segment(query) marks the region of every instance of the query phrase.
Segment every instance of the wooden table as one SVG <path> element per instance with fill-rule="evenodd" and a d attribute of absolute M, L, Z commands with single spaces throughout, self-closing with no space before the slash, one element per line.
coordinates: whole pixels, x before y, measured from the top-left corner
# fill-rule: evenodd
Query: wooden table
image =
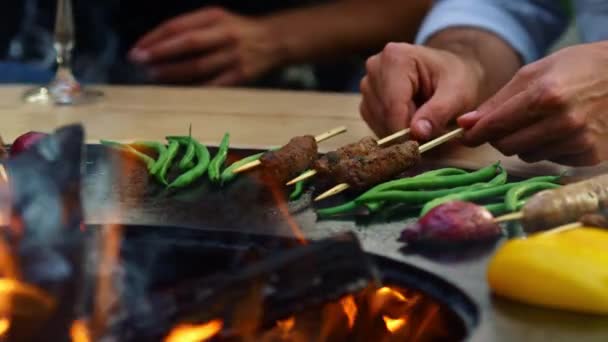
<path fill-rule="evenodd" d="M 0 132 L 8 143 L 23 132 L 34 130 L 49 131 L 67 123 L 82 122 L 86 128 L 88 141 L 95 142 L 102 138 L 120 140 L 143 139 L 161 139 L 170 134 L 184 134 L 192 122 L 194 135 L 206 143 L 217 144 L 225 131 L 230 131 L 234 145 L 250 147 L 263 147 L 282 144 L 293 136 L 305 133 L 315 134 L 342 124 L 349 129 L 348 133 L 321 144 L 324 150 L 332 149 L 370 133 L 358 114 L 359 96 L 345 95 L 246 90 L 224 90 L 147 87 L 102 87 L 107 97 L 99 103 L 76 107 L 64 107 L 24 104 L 19 100 L 24 86 L 0 87 Z M 470 341 L 573 341 L 606 341 L 608 323 L 605 318 L 541 309 L 513 303 L 502 303 L 491 295 L 484 278 L 490 253 L 471 260 L 445 263 L 416 255 L 406 255 L 400 252 L 402 245 L 396 240 L 403 226 L 402 222 L 386 223 L 354 230 L 355 222 L 317 221 L 313 210 L 294 213 L 298 225 L 309 235 L 321 237 L 346 230 L 357 232 L 366 250 L 421 268 L 453 283 L 474 301 L 480 309 L 480 324 L 473 333 Z M 561 172 L 564 168 L 549 163 L 525 164 L 515 158 L 506 158 L 487 146 L 475 149 L 468 149 L 453 145 L 425 156 L 425 161 L 434 160 L 439 164 L 476 168 L 501 160 L 504 166 L 513 174 L 526 175 Z M 183 206 L 171 207 L 170 198 L 164 202 L 147 203 L 143 209 L 125 213 L 136 224 L 143 222 L 166 223 Z M 600 167 L 569 171 L 578 176 L 606 170 Z M 228 220 L 234 219 L 215 211 L 212 219 Z M 245 220 L 250 229 L 252 220 L 237 217 L 233 220 Z M 100 205 L 94 202 L 95 212 L 103 212 Z M 143 206 L 139 200 L 134 201 L 134 206 Z M 200 227 L 215 227 L 201 223 Z"/>
<path fill-rule="evenodd" d="M 231 132 L 232 144 L 236 146 L 260 148 L 284 143 L 294 136 L 306 133 L 315 134 L 343 124 L 349 129 L 347 133 L 323 143 L 320 149 L 330 150 L 369 134 L 369 130 L 358 114 L 359 96 L 354 95 L 239 89 L 214 89 L 163 87 L 100 87 L 106 94 L 104 99 L 94 104 L 70 107 L 30 104 L 24 104 L 20 97 L 26 86 L 2 86 L 0 90 L 0 133 L 8 143 L 23 132 L 32 130 L 49 131 L 66 124 L 80 122 L 85 126 L 88 142 L 96 142 L 100 139 L 129 140 L 134 139 L 161 139 L 168 134 L 185 134 L 191 122 L 193 129 L 193 135 L 208 144 L 217 144 L 225 131 Z M 515 157 L 507 158 L 488 146 L 472 149 L 456 146 L 450 146 L 426 157 L 440 160 L 439 164 L 476 168 L 501 160 L 511 173 L 526 176 L 544 173 L 558 173 L 566 169 L 550 163 L 525 164 Z M 574 175 L 586 175 L 608 169 L 608 167 L 573 170 Z"/>

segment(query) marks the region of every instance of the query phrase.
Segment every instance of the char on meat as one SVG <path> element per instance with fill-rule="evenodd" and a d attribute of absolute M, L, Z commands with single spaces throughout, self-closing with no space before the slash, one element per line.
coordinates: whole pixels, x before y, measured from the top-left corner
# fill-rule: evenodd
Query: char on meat
<path fill-rule="evenodd" d="M 267 175 L 270 175 L 276 182 L 284 183 L 310 168 L 317 157 L 317 144 L 314 136 L 307 135 L 293 138 L 287 144 L 278 150 L 265 153 L 260 159 Z"/>
<path fill-rule="evenodd" d="M 320 176 L 328 176 L 334 173 L 334 171 L 341 161 L 352 158 L 364 156 L 376 150 L 380 149 L 376 141 L 373 137 L 366 137 L 357 142 L 346 145 L 334 151 L 329 152 L 314 162 L 314 168 Z"/>
<path fill-rule="evenodd" d="M 378 149 L 364 156 L 358 156 L 342 161 L 336 166 L 333 175 L 336 183 L 348 183 L 352 189 L 365 189 L 395 177 L 409 168 L 417 164 L 420 158 L 418 147 L 418 143 L 414 141 L 409 141 L 404 143 L 391 146 L 386 148 Z"/>

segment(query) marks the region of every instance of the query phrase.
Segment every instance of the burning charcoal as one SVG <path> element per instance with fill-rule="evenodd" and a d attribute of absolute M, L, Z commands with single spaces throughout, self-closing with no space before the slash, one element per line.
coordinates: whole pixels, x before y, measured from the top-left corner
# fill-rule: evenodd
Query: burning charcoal
<path fill-rule="evenodd" d="M 15 252 L 17 261 L 21 271 L 23 281 L 41 288 L 56 299 L 58 305 L 52 318 L 40 334 L 51 340 L 60 340 L 66 337 L 75 311 L 81 274 L 82 251 L 84 234 L 81 230 L 83 215 L 81 208 L 80 191 L 81 163 L 83 152 L 84 131 L 81 126 L 74 125 L 62 128 L 4 163 L 4 167 L 8 176 L 8 189 L 4 189 L 1 200 L 3 206 L 10 206 L 10 229 L 4 231 L 4 236 L 10 243 Z"/>
<path fill-rule="evenodd" d="M 379 281 L 378 272 L 362 249 L 356 237 L 352 234 L 346 234 L 337 238 L 328 239 L 276 253 L 243 269 L 185 283 L 168 292 L 152 295 L 151 309 L 136 313 L 115 327 L 114 331 L 121 336 L 118 340 L 149 340 L 161 338 L 176 324 L 185 322 L 198 323 L 221 319 L 230 328 L 238 330 L 237 326 L 243 322 L 240 318 L 246 317 L 249 325 L 253 320 L 255 326 L 260 327 L 272 325 L 278 320 L 297 312 L 358 292 L 371 284 L 377 285 Z"/>

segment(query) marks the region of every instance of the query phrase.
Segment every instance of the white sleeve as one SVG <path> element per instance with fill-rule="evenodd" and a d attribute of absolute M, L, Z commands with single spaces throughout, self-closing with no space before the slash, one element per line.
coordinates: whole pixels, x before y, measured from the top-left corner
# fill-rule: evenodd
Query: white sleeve
<path fill-rule="evenodd" d="M 476 27 L 494 33 L 504 40 L 519 53 L 526 64 L 544 56 L 546 52 L 566 28 L 569 18 L 567 13 L 557 0 L 439 0 L 424 21 L 416 39 L 416 44 L 423 44 L 434 34 L 449 27 Z"/>

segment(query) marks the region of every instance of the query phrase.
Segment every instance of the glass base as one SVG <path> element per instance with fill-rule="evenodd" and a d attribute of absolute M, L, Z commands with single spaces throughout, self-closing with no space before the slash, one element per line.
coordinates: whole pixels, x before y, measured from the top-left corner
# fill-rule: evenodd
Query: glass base
<path fill-rule="evenodd" d="M 51 103 L 61 105 L 74 105 L 90 103 L 99 99 L 104 95 L 100 91 L 84 88 L 78 83 L 69 70 L 63 70 L 59 69 L 56 78 L 47 86 L 38 87 L 27 91 L 23 96 L 23 100 L 28 103 Z"/>

